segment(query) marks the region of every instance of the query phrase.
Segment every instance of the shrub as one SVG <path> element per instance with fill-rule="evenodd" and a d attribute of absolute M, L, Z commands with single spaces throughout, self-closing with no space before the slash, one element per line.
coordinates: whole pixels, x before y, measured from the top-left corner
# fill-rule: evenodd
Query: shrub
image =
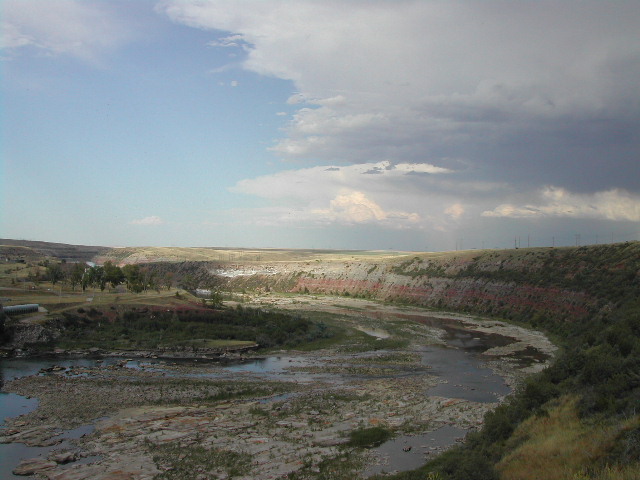
<path fill-rule="evenodd" d="M 378 426 L 377 427 L 373 427 L 355 430 L 350 433 L 350 439 L 348 443 L 349 446 L 363 448 L 372 448 L 380 445 L 389 439 L 393 435 L 389 429 Z"/>

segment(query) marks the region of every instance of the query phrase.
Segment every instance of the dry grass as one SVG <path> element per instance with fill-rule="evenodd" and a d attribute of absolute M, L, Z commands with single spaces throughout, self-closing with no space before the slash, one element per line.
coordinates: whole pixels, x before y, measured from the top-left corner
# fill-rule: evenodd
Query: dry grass
<path fill-rule="evenodd" d="M 640 479 L 640 463 L 622 466 L 608 466 L 606 462 L 615 440 L 621 430 L 639 422 L 640 418 L 636 417 L 616 425 L 586 425 L 577 416 L 576 399 L 572 397 L 563 397 L 557 404 L 549 409 L 548 416 L 536 416 L 520 425 L 510 440 L 511 444 L 517 446 L 496 465 L 502 480 L 619 480 Z"/>
<path fill-rule="evenodd" d="M 640 465 L 635 464 L 620 466 L 608 466 L 594 473 L 582 472 L 574 475 L 570 480 L 636 480 L 640 479 Z"/>
<path fill-rule="evenodd" d="M 274 262 L 313 262 L 377 261 L 407 255 L 409 252 L 381 251 L 334 251 L 295 249 L 239 249 L 235 248 L 223 249 L 218 248 L 156 247 L 127 247 L 125 248 L 113 248 L 100 257 L 100 261 L 110 259 L 116 263 L 145 263 L 159 261 L 173 262 L 186 261 L 210 261 L 224 263 L 240 263 L 244 264 Z"/>

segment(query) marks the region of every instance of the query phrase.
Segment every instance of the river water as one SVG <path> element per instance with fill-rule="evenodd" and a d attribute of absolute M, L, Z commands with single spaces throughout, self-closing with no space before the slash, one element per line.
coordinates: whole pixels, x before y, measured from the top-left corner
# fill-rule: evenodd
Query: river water
<path fill-rule="evenodd" d="M 476 402 L 496 402 L 511 391 L 502 378 L 484 365 L 479 353 L 497 345 L 507 345 L 514 339 L 466 331 L 442 320 L 431 326 L 444 329 L 446 333 L 444 338 L 446 345 L 426 346 L 421 349 L 422 364 L 430 367 L 428 374 L 438 376 L 441 382 L 426 391 L 425 395 L 464 399 Z M 413 437 L 403 436 L 392 440 L 377 448 L 378 453 L 387 459 L 385 471 L 413 469 L 423 464 L 430 450 L 434 450 L 451 445 L 457 438 L 465 436 L 466 431 L 451 427 L 444 427 L 426 435 Z M 283 355 L 232 363 L 226 363 L 221 366 L 223 374 L 243 373 L 268 377 L 278 376 L 281 380 L 284 375 L 293 381 L 310 382 L 321 377 L 296 370 L 288 373 L 288 368 L 304 366 L 305 360 L 294 355 Z M 106 358 L 101 360 L 86 358 L 57 358 L 0 359 L 0 383 L 25 376 L 37 374 L 43 369 L 56 365 L 64 367 L 91 367 L 121 362 L 123 358 Z M 0 479 L 25 478 L 12 475 L 12 471 L 22 459 L 39 456 L 46 457 L 51 450 L 61 446 L 47 447 L 30 447 L 14 444 L 0 444 Z M 14 417 L 33 411 L 37 406 L 37 400 L 0 391 L 0 421 L 7 417 Z M 164 360 L 128 360 L 126 367 L 133 368 L 147 367 L 162 369 Z M 68 432 L 61 432 L 62 438 L 73 438 L 90 431 L 94 427 L 90 425 Z M 381 471 L 380 469 L 369 469 L 369 474 Z M 382 332 L 372 332 L 371 335 L 379 336 Z M 4 426 L 0 423 L 0 436 Z M 210 376 L 204 371 L 201 376 Z M 412 447 L 405 452 L 404 447 Z"/>

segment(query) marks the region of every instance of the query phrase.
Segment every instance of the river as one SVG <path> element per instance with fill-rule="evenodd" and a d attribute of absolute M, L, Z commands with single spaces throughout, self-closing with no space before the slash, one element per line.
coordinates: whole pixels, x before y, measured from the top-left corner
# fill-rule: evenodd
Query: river
<path fill-rule="evenodd" d="M 452 322 L 440 320 L 431 326 L 445 330 L 444 345 L 423 346 L 420 350 L 422 364 L 429 367 L 428 373 L 439 378 L 439 383 L 425 391 L 425 395 L 487 403 L 497 402 L 511 391 L 502 377 L 486 366 L 481 353 L 491 348 L 513 342 L 513 338 L 467 330 Z M 424 463 L 430 452 L 447 447 L 466 434 L 465 430 L 451 426 L 418 436 L 400 436 L 378 447 L 375 451 L 385 459 L 384 466 L 367 468 L 366 475 L 383 471 L 404 470 L 417 467 Z M 330 376 L 334 382 L 343 381 L 346 374 L 309 373 L 293 367 L 305 367 L 307 360 L 294 354 L 283 354 L 223 364 L 216 373 L 196 373 L 211 378 L 241 373 L 260 377 L 299 382 L 313 382 L 319 379 L 326 380 Z M 30 358 L 0 359 L 0 383 L 25 376 L 34 375 L 55 365 L 65 368 L 102 366 L 124 361 L 120 358 L 91 359 L 87 358 Z M 45 458 L 51 450 L 59 447 L 29 447 L 16 443 L 0 444 L 0 479 L 25 478 L 12 475 L 12 471 L 22 459 L 39 456 Z M 36 409 L 38 400 L 0 391 L 0 419 L 22 415 Z M 162 371 L 168 361 L 160 359 L 128 360 L 125 367 L 133 369 L 150 368 Z M 61 432 L 61 438 L 73 438 L 91 431 L 92 426 L 88 425 L 69 432 Z M 368 332 L 364 331 L 370 335 L 384 338 L 385 333 L 379 330 Z M 400 370 L 396 375 L 419 375 L 422 373 Z M 0 435 L 5 427 L 0 425 Z"/>

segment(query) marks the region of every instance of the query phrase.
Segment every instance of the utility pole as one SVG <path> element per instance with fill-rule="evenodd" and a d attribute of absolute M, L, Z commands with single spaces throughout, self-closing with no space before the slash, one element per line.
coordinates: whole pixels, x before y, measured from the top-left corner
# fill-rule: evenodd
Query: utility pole
<path fill-rule="evenodd" d="M 578 246 L 580 241 L 580 234 L 575 234 L 576 242 L 576 246 Z"/>

